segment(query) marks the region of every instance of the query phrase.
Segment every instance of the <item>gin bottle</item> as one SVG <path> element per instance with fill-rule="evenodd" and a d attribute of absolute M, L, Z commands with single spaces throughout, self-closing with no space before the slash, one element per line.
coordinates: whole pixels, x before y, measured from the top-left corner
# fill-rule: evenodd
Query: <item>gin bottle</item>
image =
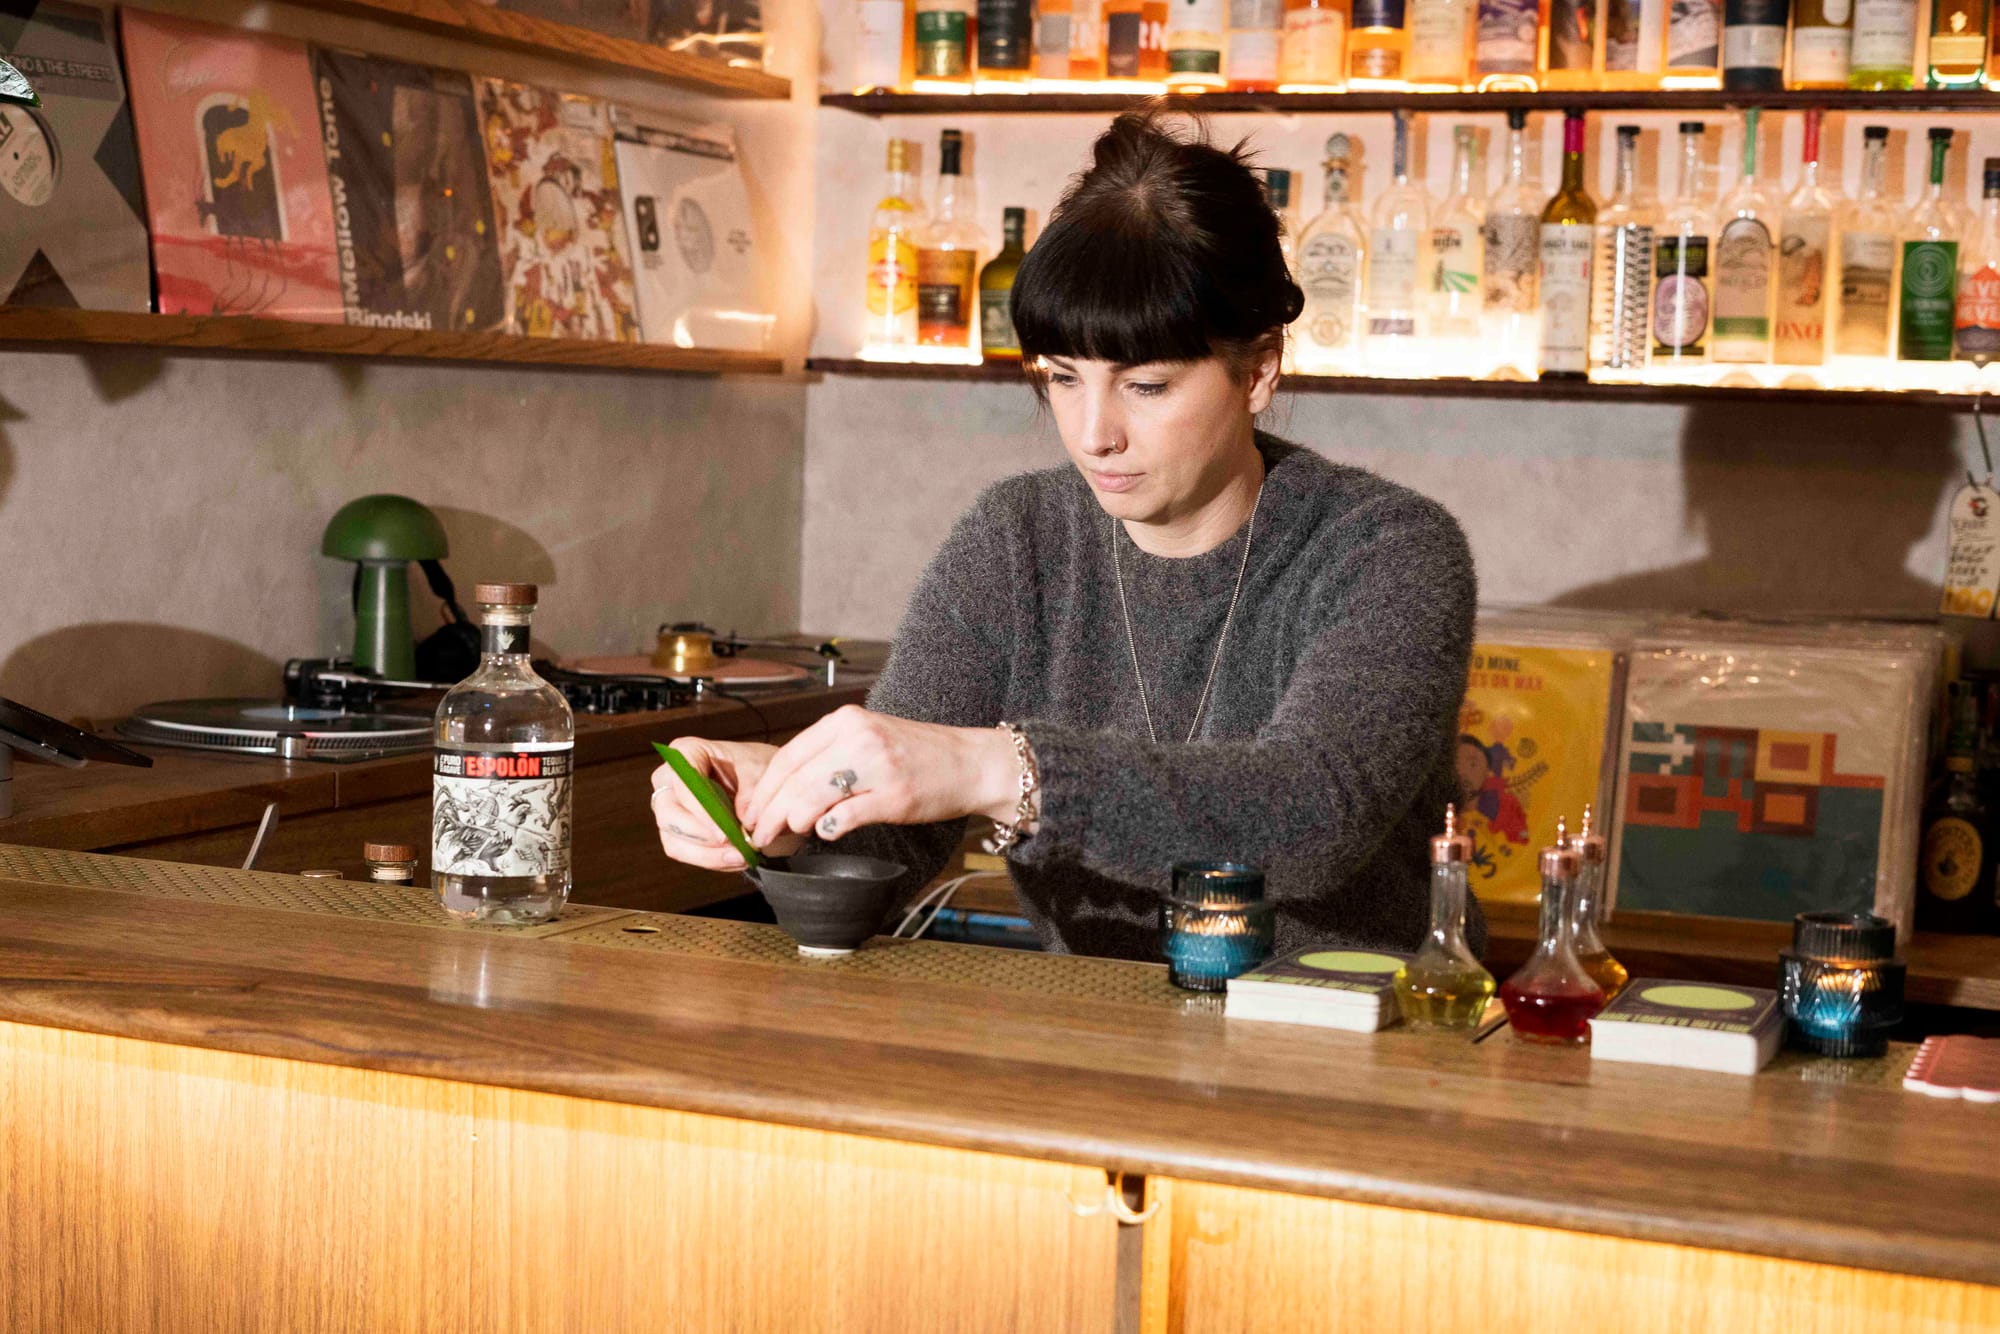
<path fill-rule="evenodd" d="M 1467 360 L 1480 334 L 1482 259 L 1482 209 L 1472 186 L 1476 161 L 1476 138 L 1474 129 L 1462 125 L 1454 130 L 1454 155 L 1450 191 L 1437 212 L 1431 232 L 1431 261 L 1429 291 L 1432 338 L 1447 339 L 1453 362 Z"/>
<path fill-rule="evenodd" d="M 1652 211 L 1637 197 L 1636 164 L 1640 127 L 1626 124 L 1617 128 L 1617 171 L 1614 196 L 1598 215 L 1595 241 L 1591 365 L 1611 378 L 1636 379 L 1646 367 L 1649 332 L 1651 284 L 1655 239 Z"/>
<path fill-rule="evenodd" d="M 480 668 L 445 694 L 435 719 L 432 870 L 442 905 L 455 918 L 495 924 L 531 924 L 553 918 L 567 900 L 571 885 L 571 784 L 574 726 L 571 709 L 561 693 L 534 673 L 529 656 L 530 625 L 538 594 L 535 584 L 480 584 L 473 591 L 483 629 Z"/>
<path fill-rule="evenodd" d="M 1930 175 L 1926 193 L 1908 218 L 1900 249 L 1900 296 L 1898 330 L 1898 358 L 1905 360 L 1945 361 L 1951 359 L 1958 260 L 1958 226 L 1952 210 L 1944 198 L 1945 164 L 1953 132 L 1947 127 L 1930 129 Z"/>
<path fill-rule="evenodd" d="M 1392 983 L 1404 1021 L 1414 1026 L 1470 1028 L 1477 1027 L 1497 987 L 1492 975 L 1476 960 L 1464 936 L 1464 921 L 1468 895 L 1467 870 L 1472 852 L 1470 839 L 1457 829 L 1455 807 L 1447 806 L 1444 835 L 1431 839 L 1431 921 L 1428 935 L 1413 958 L 1398 971 Z"/>

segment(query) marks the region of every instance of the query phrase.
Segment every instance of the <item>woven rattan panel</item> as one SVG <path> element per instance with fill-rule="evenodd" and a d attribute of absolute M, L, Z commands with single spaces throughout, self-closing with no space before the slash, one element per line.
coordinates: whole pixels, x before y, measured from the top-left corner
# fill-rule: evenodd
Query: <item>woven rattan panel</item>
<path fill-rule="evenodd" d="M 852 955 L 814 960 L 800 956 L 792 940 L 778 928 L 730 921 L 656 914 L 633 914 L 623 920 L 578 928 L 559 937 L 566 942 L 738 960 L 845 975 L 928 982 L 1106 1001 L 1219 1012 L 1219 1003 L 1172 987 L 1164 967 L 1125 961 L 1042 954 L 1020 950 L 877 938 Z"/>
<path fill-rule="evenodd" d="M 148 894 L 202 902 L 360 918 L 442 928 L 494 930 L 527 937 L 547 936 L 627 916 L 624 910 L 570 905 L 557 921 L 534 927 L 471 928 L 447 916 L 428 888 L 361 881 L 304 878 L 288 875 L 136 859 L 43 848 L 0 845 L 0 878 Z M 6 889 L 0 885 L 0 903 L 4 903 Z"/>

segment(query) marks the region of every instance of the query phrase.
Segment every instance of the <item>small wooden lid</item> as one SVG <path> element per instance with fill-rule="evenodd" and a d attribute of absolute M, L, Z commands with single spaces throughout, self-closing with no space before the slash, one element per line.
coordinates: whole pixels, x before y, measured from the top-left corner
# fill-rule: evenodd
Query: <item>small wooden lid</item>
<path fill-rule="evenodd" d="M 473 600 L 476 604 L 510 606 L 536 606 L 538 601 L 538 586 L 530 583 L 481 583 L 474 586 Z"/>
<path fill-rule="evenodd" d="M 400 862 L 411 862 L 417 860 L 418 852 L 412 845 L 371 842 L 364 842 L 364 859 L 371 861 Z"/>

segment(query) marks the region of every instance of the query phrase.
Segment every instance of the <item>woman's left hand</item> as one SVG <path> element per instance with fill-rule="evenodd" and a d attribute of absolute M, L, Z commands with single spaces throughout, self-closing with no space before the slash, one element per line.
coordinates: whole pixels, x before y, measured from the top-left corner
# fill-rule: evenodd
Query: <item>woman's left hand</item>
<path fill-rule="evenodd" d="M 1010 738 L 1000 729 L 961 728 L 911 721 L 849 705 L 827 715 L 786 744 L 770 762 L 739 812 L 754 844 L 763 847 L 786 832 L 811 833 L 830 841 L 866 825 L 929 823 L 973 814 L 1011 811 L 1018 796 L 1019 767 Z"/>

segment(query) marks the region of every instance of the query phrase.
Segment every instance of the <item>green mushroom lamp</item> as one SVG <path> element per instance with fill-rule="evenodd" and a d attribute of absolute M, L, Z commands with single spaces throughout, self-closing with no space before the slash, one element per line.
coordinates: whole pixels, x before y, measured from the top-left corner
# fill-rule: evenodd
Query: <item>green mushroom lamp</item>
<path fill-rule="evenodd" d="M 411 624 L 408 567 L 411 561 L 442 560 L 449 552 L 444 528 L 433 512 L 413 499 L 391 493 L 360 497 L 343 506 L 331 519 L 323 535 L 322 555 L 356 563 L 354 663 L 391 680 L 410 680 L 415 674 L 415 650 Z"/>

